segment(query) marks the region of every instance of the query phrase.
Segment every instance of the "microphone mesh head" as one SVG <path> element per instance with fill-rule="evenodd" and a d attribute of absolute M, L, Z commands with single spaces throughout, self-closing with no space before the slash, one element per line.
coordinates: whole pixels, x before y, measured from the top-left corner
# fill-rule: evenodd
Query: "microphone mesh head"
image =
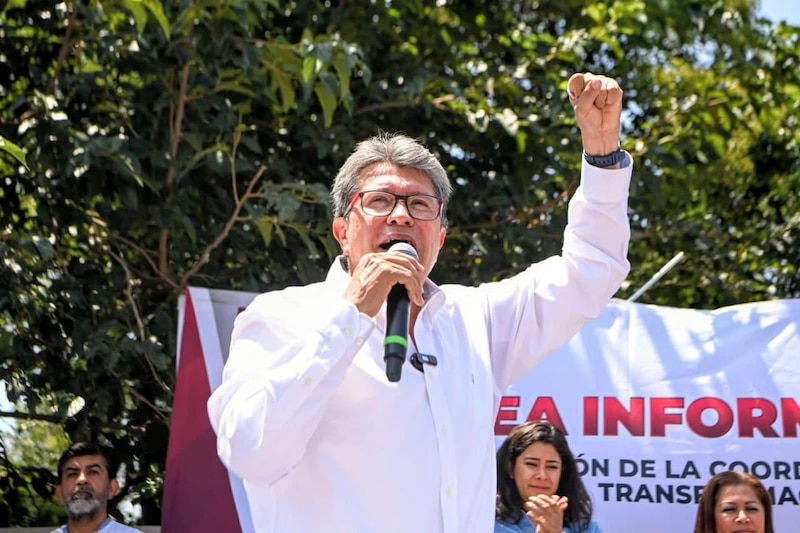
<path fill-rule="evenodd" d="M 397 242 L 390 246 L 388 251 L 394 253 L 401 253 L 413 258 L 416 260 L 419 260 L 418 254 L 414 248 L 409 244 L 405 242 Z"/>

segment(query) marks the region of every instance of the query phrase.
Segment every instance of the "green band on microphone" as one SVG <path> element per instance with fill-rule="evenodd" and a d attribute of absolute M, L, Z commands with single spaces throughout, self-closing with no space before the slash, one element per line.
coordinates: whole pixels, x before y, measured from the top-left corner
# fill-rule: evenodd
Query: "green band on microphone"
<path fill-rule="evenodd" d="M 407 339 L 401 336 L 396 335 L 392 335 L 385 338 L 384 345 L 395 344 L 399 344 L 408 349 L 408 343 Z"/>

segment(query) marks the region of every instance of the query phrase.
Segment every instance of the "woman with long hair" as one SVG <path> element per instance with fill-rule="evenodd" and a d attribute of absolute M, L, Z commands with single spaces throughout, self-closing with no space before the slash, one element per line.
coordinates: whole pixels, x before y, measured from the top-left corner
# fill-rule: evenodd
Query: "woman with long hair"
<path fill-rule="evenodd" d="M 548 421 L 531 421 L 515 427 L 497 451 L 497 495 L 495 533 L 603 533 L 598 524 L 592 521 L 592 502 L 578 472 L 576 461 L 561 430 Z"/>

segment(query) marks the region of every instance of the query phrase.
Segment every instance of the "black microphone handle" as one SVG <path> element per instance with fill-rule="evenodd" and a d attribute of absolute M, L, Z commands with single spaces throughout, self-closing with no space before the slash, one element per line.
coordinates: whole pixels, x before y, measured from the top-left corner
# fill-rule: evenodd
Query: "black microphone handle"
<path fill-rule="evenodd" d="M 394 383 L 399 382 L 401 375 L 402 371 L 402 367 L 404 363 L 404 359 L 398 356 L 385 356 L 386 368 L 386 375 L 389 382 Z"/>
<path fill-rule="evenodd" d="M 396 382 L 400 380 L 403 364 L 406 357 L 408 342 L 408 333 L 410 314 L 410 306 L 407 291 L 404 285 L 396 284 L 392 288 L 387 299 L 387 321 L 384 359 L 386 366 L 386 374 L 389 382 Z"/>

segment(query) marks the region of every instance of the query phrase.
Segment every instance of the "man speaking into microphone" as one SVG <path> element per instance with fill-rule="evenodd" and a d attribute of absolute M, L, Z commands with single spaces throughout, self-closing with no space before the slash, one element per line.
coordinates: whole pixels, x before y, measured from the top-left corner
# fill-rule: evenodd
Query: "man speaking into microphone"
<path fill-rule="evenodd" d="M 334 209 L 333 232 L 342 249 L 323 282 L 261 294 L 237 317 L 221 386 L 211 395 L 208 407 L 221 461 L 243 480 L 256 532 L 282 533 L 483 533 L 494 530 L 495 459 L 494 420 L 502 392 L 546 355 L 565 343 L 588 321 L 598 316 L 627 275 L 629 229 L 626 206 L 633 161 L 619 146 L 622 91 L 614 79 L 578 73 L 569 79 L 568 94 L 580 129 L 584 154 L 580 186 L 571 198 L 562 254 L 536 264 L 510 278 L 476 287 L 436 285 L 428 278 L 446 238 L 448 201 L 453 189 L 442 165 L 423 145 L 403 135 L 382 135 L 360 142 L 337 174 L 332 189 Z"/>

